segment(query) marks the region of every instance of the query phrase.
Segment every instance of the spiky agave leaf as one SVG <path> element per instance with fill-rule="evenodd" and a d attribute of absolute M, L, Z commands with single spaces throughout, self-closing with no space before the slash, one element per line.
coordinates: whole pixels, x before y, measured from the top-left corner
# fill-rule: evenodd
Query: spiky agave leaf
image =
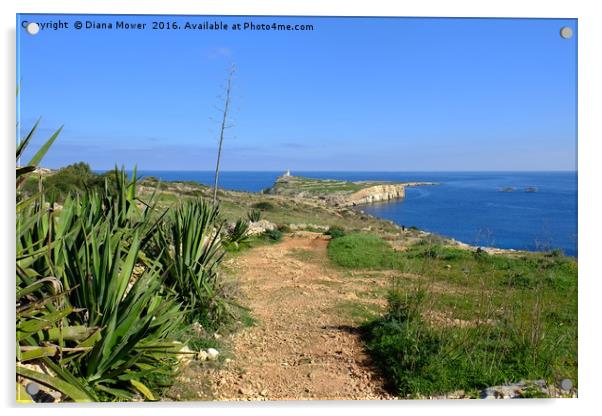
<path fill-rule="evenodd" d="M 160 249 L 159 259 L 167 273 L 166 283 L 191 309 L 190 319 L 195 319 L 208 313 L 215 296 L 215 289 L 217 282 L 217 267 L 225 253 L 221 246 L 220 233 L 222 225 L 218 220 L 220 207 L 209 204 L 201 199 L 181 203 L 170 215 L 166 225 L 160 229 L 156 236 L 156 244 Z"/>

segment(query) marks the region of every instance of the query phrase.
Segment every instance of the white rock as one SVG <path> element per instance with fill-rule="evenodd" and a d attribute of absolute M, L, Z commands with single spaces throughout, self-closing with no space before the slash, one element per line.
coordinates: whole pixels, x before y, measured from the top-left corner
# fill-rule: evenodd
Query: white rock
<path fill-rule="evenodd" d="M 201 361 L 205 361 L 208 360 L 208 355 L 206 351 L 201 350 L 201 351 L 197 353 L 197 360 Z"/>
<path fill-rule="evenodd" d="M 191 326 L 192 330 L 198 335 L 199 335 L 203 334 L 204 330 L 202 325 L 198 322 L 194 322 Z"/>
<path fill-rule="evenodd" d="M 178 361 L 183 364 L 190 362 L 193 357 L 193 352 L 194 351 L 190 350 L 188 346 L 184 345 L 183 347 L 179 349 L 177 356 Z"/>
<path fill-rule="evenodd" d="M 256 222 L 252 222 L 249 224 L 249 228 L 246 234 L 250 236 L 255 235 L 259 235 L 269 230 L 273 230 L 277 228 L 277 225 L 269 221 L 265 220 L 261 220 Z"/>
<path fill-rule="evenodd" d="M 215 360 L 218 358 L 219 354 L 219 353 L 216 349 L 212 348 L 210 348 L 206 350 L 207 355 L 209 360 Z"/>

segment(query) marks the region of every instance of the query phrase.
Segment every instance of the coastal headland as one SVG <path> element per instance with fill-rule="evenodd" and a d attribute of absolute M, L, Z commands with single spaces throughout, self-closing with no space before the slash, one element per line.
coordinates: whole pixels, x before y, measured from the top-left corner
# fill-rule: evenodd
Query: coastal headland
<path fill-rule="evenodd" d="M 339 207 L 346 207 L 403 199 L 406 187 L 438 185 L 433 182 L 410 182 L 396 183 L 380 181 L 347 181 L 331 179 L 318 179 L 284 174 L 278 178 L 272 187 L 264 191 L 268 194 L 283 195 L 299 198 L 307 198 L 325 201 L 329 205 Z"/>

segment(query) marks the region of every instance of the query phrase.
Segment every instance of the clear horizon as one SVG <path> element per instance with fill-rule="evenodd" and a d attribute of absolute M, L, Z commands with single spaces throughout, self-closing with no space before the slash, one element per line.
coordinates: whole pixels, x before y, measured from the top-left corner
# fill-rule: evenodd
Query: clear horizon
<path fill-rule="evenodd" d="M 218 128 L 216 107 L 230 62 L 238 66 L 233 88 L 234 125 L 225 139 L 221 171 L 280 171 L 286 169 L 308 172 L 515 172 L 576 171 L 576 99 L 577 19 L 364 18 L 169 16 L 169 20 L 198 22 L 218 20 L 229 23 L 250 20 L 260 23 L 313 24 L 315 30 L 288 32 L 58 30 L 43 30 L 33 37 L 18 29 L 17 80 L 22 85 L 16 109 L 22 138 L 40 115 L 43 120 L 30 148 L 31 153 L 62 124 L 66 126 L 41 165 L 56 168 L 81 161 L 89 163 L 94 170 L 111 170 L 115 165 L 147 171 L 211 171 L 215 166 Z M 63 20 L 72 24 L 77 20 L 114 21 L 118 16 L 52 15 L 21 15 L 16 19 L 43 22 Z M 151 24 L 158 16 L 122 16 L 118 18 Z M 565 40 L 558 34 L 562 26 L 572 27 L 574 36 Z"/>

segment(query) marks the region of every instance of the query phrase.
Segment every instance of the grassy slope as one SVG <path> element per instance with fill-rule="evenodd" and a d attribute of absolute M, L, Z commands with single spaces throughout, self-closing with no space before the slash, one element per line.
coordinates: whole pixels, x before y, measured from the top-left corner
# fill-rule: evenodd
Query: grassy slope
<path fill-rule="evenodd" d="M 367 346 L 399 393 L 403 395 L 423 395 L 440 394 L 458 390 L 474 391 L 488 386 L 527 379 L 544 379 L 557 382 L 565 377 L 577 381 L 577 264 L 574 259 L 549 253 L 527 253 L 512 255 L 496 255 L 445 246 L 427 239 L 397 251 L 376 235 L 354 234 L 333 240 L 328 249 L 332 260 L 341 267 L 357 271 L 356 275 L 376 270 L 395 270 L 398 276 L 389 295 L 389 308 L 385 315 L 368 321 L 365 326 Z"/>

